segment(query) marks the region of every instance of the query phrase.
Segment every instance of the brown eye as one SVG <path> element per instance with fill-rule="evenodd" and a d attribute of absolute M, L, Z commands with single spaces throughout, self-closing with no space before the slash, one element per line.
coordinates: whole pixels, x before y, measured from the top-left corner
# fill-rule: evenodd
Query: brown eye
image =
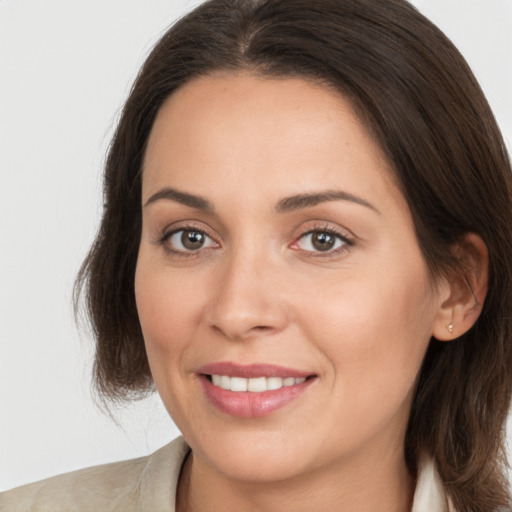
<path fill-rule="evenodd" d="M 316 232 L 311 234 L 311 243 L 313 247 L 319 251 L 327 251 L 333 248 L 336 242 L 336 237 L 330 233 L 324 232 Z"/>
<path fill-rule="evenodd" d="M 294 248 L 307 252 L 314 253 L 335 253 L 353 245 L 353 242 L 340 234 L 326 230 L 314 230 L 302 235 L 294 245 Z"/>
<path fill-rule="evenodd" d="M 203 249 L 211 247 L 215 247 L 218 245 L 207 234 L 200 230 L 196 229 L 181 229 L 172 233 L 165 238 L 164 244 L 170 252 L 179 253 L 185 253 L 198 252 Z"/>
<path fill-rule="evenodd" d="M 193 231 L 183 230 L 181 237 L 181 242 L 184 248 L 188 250 L 196 250 L 201 248 L 204 243 L 205 239 L 204 233 L 197 231 Z"/>

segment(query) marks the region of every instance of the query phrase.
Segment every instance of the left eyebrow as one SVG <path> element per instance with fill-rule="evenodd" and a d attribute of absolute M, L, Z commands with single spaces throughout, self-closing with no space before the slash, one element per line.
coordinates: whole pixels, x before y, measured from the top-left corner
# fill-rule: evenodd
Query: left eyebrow
<path fill-rule="evenodd" d="M 275 207 L 275 211 L 278 213 L 284 213 L 296 210 L 315 206 L 324 202 L 339 201 L 348 201 L 368 208 L 378 213 L 380 213 L 377 208 L 363 198 L 347 192 L 338 190 L 328 190 L 315 193 L 301 194 L 287 197 L 280 200 Z"/>

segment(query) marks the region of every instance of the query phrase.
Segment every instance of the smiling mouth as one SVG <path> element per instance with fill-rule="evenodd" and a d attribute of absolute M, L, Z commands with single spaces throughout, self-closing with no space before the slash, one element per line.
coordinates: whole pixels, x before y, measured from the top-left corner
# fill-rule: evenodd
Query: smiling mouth
<path fill-rule="evenodd" d="M 206 396 L 217 409 L 229 416 L 248 419 L 266 416 L 299 399 L 318 378 L 317 374 L 272 364 L 252 364 L 246 365 L 229 362 L 219 362 L 206 365 L 198 370 L 199 381 Z"/>
<path fill-rule="evenodd" d="M 278 390 L 284 387 L 288 387 L 300 384 L 313 377 L 279 377 L 275 376 L 269 377 L 263 377 L 246 378 L 234 376 L 212 374 L 205 377 L 215 386 L 228 391 L 237 392 L 262 393 L 268 391 Z"/>

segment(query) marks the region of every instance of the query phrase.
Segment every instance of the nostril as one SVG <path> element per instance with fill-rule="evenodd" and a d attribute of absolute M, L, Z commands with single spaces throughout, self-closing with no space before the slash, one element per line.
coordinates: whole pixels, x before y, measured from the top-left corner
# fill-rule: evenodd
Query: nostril
<path fill-rule="evenodd" d="M 257 299 L 251 300 L 235 296 L 228 297 L 225 290 L 223 299 L 213 303 L 207 314 L 206 319 L 210 327 L 228 339 L 240 341 L 255 336 L 264 336 L 281 331 L 286 327 L 288 320 L 287 312 L 278 301 L 273 302 Z"/>

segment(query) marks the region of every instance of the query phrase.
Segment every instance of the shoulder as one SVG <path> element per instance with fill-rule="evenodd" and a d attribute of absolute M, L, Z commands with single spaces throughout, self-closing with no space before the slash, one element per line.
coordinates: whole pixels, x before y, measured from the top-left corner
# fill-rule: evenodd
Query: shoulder
<path fill-rule="evenodd" d="M 182 463 L 189 449 L 182 438 L 178 438 L 149 456 L 92 467 L 57 476 L 16 488 L 0 494 L 0 512 L 56 512 L 60 511 L 73 512 L 121 511 L 126 512 L 143 510 L 149 506 L 155 511 L 159 509 L 169 511 L 174 509 L 176 485 Z"/>
<path fill-rule="evenodd" d="M 78 511 L 87 510 L 102 506 L 111 501 L 114 496 L 118 499 L 136 491 L 138 482 L 149 457 L 143 457 L 137 459 L 92 467 L 53 477 L 44 480 L 19 487 L 0 495 L 0 511 L 4 512 L 60 510 Z"/>

